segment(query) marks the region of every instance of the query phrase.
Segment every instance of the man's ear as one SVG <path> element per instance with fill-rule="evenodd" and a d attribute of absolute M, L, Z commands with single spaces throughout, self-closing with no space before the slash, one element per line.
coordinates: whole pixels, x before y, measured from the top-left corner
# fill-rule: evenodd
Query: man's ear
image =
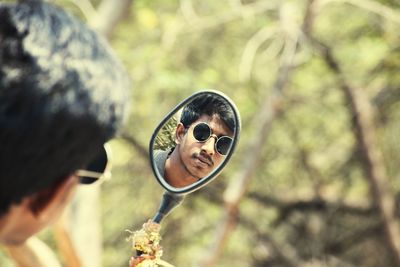
<path fill-rule="evenodd" d="M 176 128 L 175 138 L 175 142 L 177 145 L 180 144 L 186 132 L 186 129 L 182 123 L 179 123 Z"/>
<path fill-rule="evenodd" d="M 47 221 L 58 216 L 72 197 L 76 187 L 78 183 L 78 179 L 75 175 L 71 175 L 62 181 L 29 197 L 29 207 L 33 215 L 38 219 L 42 221 Z"/>

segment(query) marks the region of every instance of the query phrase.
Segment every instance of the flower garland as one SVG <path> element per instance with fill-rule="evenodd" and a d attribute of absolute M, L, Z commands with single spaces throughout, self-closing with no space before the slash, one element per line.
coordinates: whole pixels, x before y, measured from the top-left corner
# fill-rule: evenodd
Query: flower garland
<path fill-rule="evenodd" d="M 163 251 L 160 245 L 161 237 L 160 233 L 161 225 L 150 220 L 143 224 L 142 229 L 134 232 L 129 231 L 131 235 L 127 238 L 132 242 L 132 250 L 135 252 L 136 256 L 132 256 L 129 262 L 129 267 L 156 267 L 160 266 L 169 267 L 175 267 L 170 264 L 160 259 L 161 258 Z"/>

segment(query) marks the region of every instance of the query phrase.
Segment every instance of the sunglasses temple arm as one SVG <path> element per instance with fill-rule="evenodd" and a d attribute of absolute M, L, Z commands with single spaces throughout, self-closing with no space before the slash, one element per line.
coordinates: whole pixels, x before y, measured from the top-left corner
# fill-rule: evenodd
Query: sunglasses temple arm
<path fill-rule="evenodd" d="M 182 203 L 184 199 L 184 195 L 178 195 L 170 193 L 166 191 L 163 195 L 163 198 L 157 213 L 152 220 L 154 222 L 159 224 L 163 218 L 169 214 L 174 208 L 178 206 Z"/>
<path fill-rule="evenodd" d="M 100 173 L 86 170 L 79 170 L 76 172 L 77 176 L 88 177 L 96 179 L 98 179 L 104 174 Z"/>

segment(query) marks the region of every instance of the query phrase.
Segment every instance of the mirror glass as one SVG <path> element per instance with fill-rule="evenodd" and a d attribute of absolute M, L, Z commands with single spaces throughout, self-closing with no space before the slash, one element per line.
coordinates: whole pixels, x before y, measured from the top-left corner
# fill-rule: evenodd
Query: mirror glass
<path fill-rule="evenodd" d="M 233 102 L 225 95 L 217 91 L 200 91 L 186 99 L 176 106 L 163 120 L 156 129 L 150 143 L 150 154 L 153 170 L 160 184 L 168 191 L 174 193 L 189 193 L 203 186 L 216 177 L 231 157 L 239 137 L 240 127 L 240 121 L 237 109 Z"/>

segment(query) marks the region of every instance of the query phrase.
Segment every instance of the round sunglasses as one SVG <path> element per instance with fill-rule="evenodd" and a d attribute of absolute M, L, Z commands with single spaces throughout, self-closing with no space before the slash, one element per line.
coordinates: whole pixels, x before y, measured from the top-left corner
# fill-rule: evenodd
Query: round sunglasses
<path fill-rule="evenodd" d="M 77 170 L 76 173 L 79 179 L 80 184 L 91 184 L 98 181 L 103 181 L 107 180 L 111 178 L 111 167 L 109 163 L 110 148 L 108 144 L 104 144 L 104 145 L 98 155 L 83 169 Z"/>
<path fill-rule="evenodd" d="M 204 122 L 199 122 L 201 123 L 196 124 L 193 129 L 193 135 L 195 139 L 199 142 L 205 142 L 209 140 L 211 138 L 215 138 L 216 140 L 215 145 L 215 149 L 220 155 L 225 156 L 227 155 L 233 142 L 232 138 L 228 136 L 223 136 L 217 137 L 214 133 L 213 135 L 211 127 L 208 124 Z"/>

